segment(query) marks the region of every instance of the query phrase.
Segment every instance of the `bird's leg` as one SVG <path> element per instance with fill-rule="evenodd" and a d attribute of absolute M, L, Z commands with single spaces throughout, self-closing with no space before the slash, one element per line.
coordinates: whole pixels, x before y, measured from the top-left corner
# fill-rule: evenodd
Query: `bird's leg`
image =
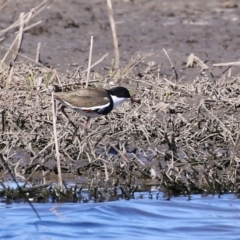
<path fill-rule="evenodd" d="M 74 126 L 75 130 L 73 136 L 72 141 L 75 139 L 77 132 L 79 128 L 79 126 L 76 126 L 72 120 L 70 118 L 65 111 L 66 106 L 62 105 L 60 109 L 62 112 L 73 126 Z M 88 134 L 87 133 L 88 127 L 88 123 L 90 119 L 88 116 L 87 119 L 84 124 L 81 124 L 84 129 L 84 133 Z"/>
<path fill-rule="evenodd" d="M 66 117 L 66 119 L 67 117 L 69 121 L 75 128 L 77 132 L 78 128 L 73 122 L 70 118 L 65 111 L 65 107 L 66 108 L 63 104 L 60 109 L 62 112 Z"/>
<path fill-rule="evenodd" d="M 90 120 L 90 117 L 87 117 L 87 119 L 84 123 L 83 126 L 85 134 L 87 135 L 88 131 L 86 131 L 90 128 L 88 128 L 88 124 Z"/>
<path fill-rule="evenodd" d="M 87 117 L 87 119 L 84 124 L 84 128 L 87 129 L 88 128 L 88 124 L 90 120 L 90 117 Z"/>
<path fill-rule="evenodd" d="M 79 127 L 76 126 L 70 118 L 65 111 L 65 107 L 63 104 L 60 109 L 65 116 L 74 127 L 75 129 L 72 139 L 72 143 L 73 142 L 75 138 Z"/>

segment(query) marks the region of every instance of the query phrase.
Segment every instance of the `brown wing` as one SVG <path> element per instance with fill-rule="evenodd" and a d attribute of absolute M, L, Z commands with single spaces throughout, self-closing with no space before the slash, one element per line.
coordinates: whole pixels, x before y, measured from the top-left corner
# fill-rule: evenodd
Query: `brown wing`
<path fill-rule="evenodd" d="M 110 102 L 110 99 L 108 94 L 105 89 L 93 88 L 84 88 L 86 89 L 81 89 L 76 91 L 66 92 L 62 92 L 56 93 L 54 94 L 55 98 L 56 99 L 62 102 L 67 102 L 71 105 L 77 108 L 80 108 L 85 107 L 85 108 L 104 105 Z"/>

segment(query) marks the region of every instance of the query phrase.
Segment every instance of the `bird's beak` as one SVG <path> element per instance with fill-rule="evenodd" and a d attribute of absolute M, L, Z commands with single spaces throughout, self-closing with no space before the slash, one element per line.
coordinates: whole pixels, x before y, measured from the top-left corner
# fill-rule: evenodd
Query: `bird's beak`
<path fill-rule="evenodd" d="M 139 104 L 141 103 L 141 100 L 136 99 L 132 97 L 131 96 L 131 100 L 130 98 L 131 102 L 135 102 Z"/>

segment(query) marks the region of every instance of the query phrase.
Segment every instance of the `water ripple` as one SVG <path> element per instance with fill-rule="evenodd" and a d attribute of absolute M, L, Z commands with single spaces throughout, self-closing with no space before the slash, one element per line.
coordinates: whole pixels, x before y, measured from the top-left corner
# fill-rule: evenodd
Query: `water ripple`
<path fill-rule="evenodd" d="M 147 199 L 147 192 L 144 199 L 139 199 L 127 201 L 123 200 L 113 202 L 99 203 L 73 204 L 69 203 L 63 204 L 34 204 L 42 219 L 41 221 L 37 220 L 29 205 L 25 204 L 0 205 L 1 216 L 0 223 L 0 239 L 14 239 L 19 240 L 32 239 L 36 240 L 41 239 L 127 239 L 186 239 L 217 239 L 221 238 L 229 240 L 235 239 L 239 239 L 240 230 L 240 201 L 233 195 L 226 195 L 220 198 L 213 196 L 203 197 L 199 195 L 192 196 L 192 200 L 188 201 L 185 197 L 172 198 L 169 202 L 163 199 Z"/>

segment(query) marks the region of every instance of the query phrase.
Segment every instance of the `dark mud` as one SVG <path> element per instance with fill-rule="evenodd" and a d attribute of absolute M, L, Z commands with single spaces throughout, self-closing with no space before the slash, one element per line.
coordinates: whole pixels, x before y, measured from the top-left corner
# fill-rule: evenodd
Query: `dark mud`
<path fill-rule="evenodd" d="M 211 0 L 192 0 L 173 1 L 157 0 L 148 1 L 142 0 L 129 1 L 119 0 L 113 1 L 114 15 L 117 26 L 117 32 L 119 40 L 121 61 L 121 66 L 125 66 L 134 55 L 139 54 L 146 57 L 146 61 L 153 61 L 159 64 L 163 64 L 161 74 L 172 75 L 170 64 L 161 49 L 165 48 L 176 67 L 181 77 L 186 76 L 187 80 L 196 74 L 196 70 L 185 72 L 185 66 L 188 54 L 193 53 L 208 64 L 211 69 L 213 63 L 239 61 L 239 55 L 240 9 L 238 0 L 227 1 Z M 104 66 L 110 67 L 114 51 L 113 47 L 111 30 L 106 8 L 106 1 L 99 0 L 85 1 L 53 1 L 35 20 L 42 19 L 42 24 L 28 31 L 24 36 L 24 40 L 21 50 L 23 54 L 35 59 L 37 44 L 41 41 L 41 60 L 62 72 L 70 69 L 72 64 L 86 67 L 88 58 L 90 36 L 94 36 L 93 63 L 105 54 L 109 53 L 108 58 L 94 69 L 99 71 Z M 4 29 L 17 19 L 22 11 L 27 12 L 36 5 L 36 1 L 23 1 L 19 2 L 15 13 L 16 1 L 11 1 L 1 10 L 0 19 L 0 28 Z M 213 75 L 218 76 L 224 69 L 213 68 Z M 7 48 L 11 44 L 11 38 L 7 38 L 2 44 Z M 0 53 L 2 56 L 5 50 L 1 49 Z M 235 67 L 233 71 L 240 71 Z"/>

